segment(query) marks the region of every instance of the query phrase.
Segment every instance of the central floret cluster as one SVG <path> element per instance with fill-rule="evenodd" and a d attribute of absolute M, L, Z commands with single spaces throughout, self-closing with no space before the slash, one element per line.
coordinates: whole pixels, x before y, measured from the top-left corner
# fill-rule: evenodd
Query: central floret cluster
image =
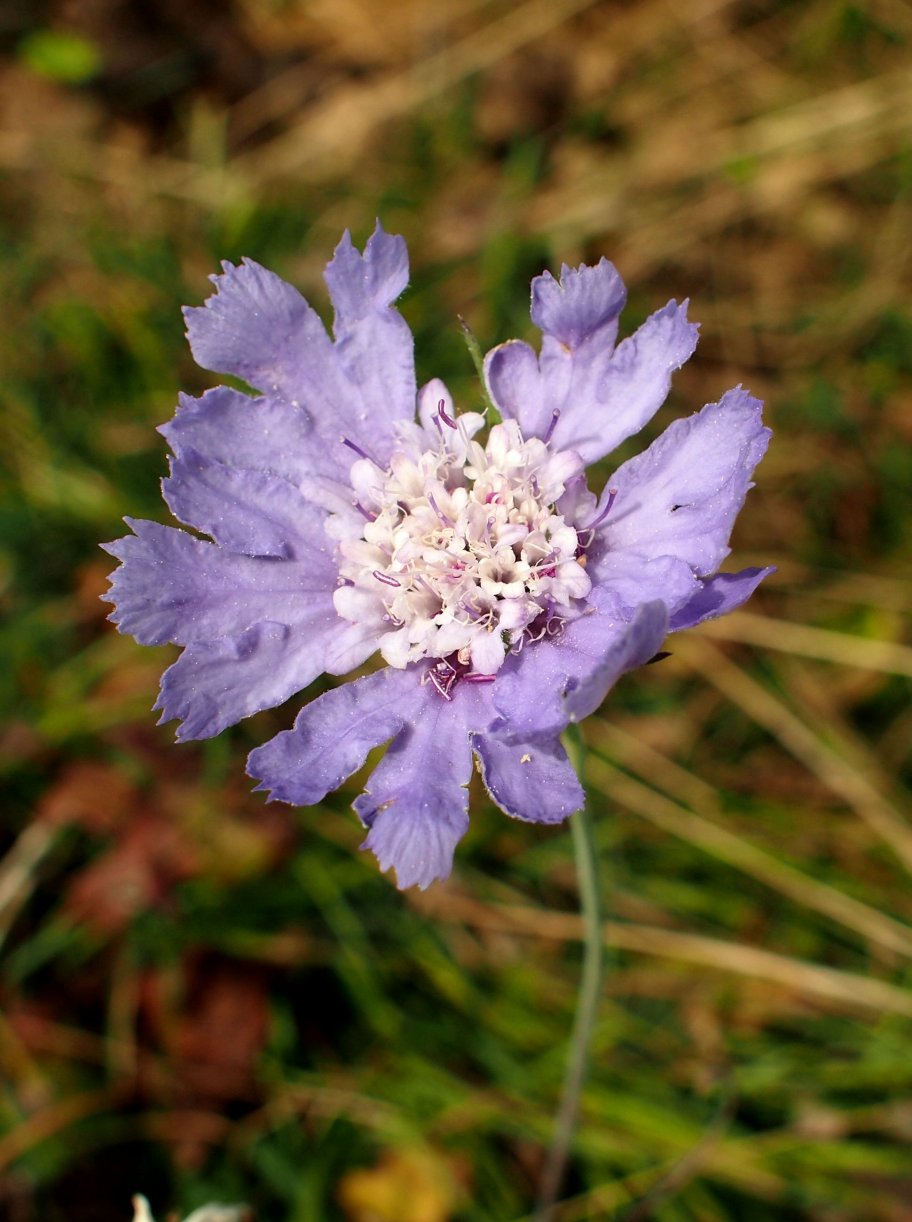
<path fill-rule="evenodd" d="M 370 619 L 385 627 L 379 638 L 380 653 L 389 664 L 400 669 L 423 658 L 444 660 L 428 673 L 443 696 L 456 676 L 478 679 L 495 675 L 509 652 L 519 650 L 525 641 L 557 632 L 575 600 L 586 598 L 592 586 L 585 569 L 587 532 L 573 521 L 576 497 L 564 497 L 567 483 L 584 469 L 582 461 L 574 451 L 552 452 L 542 439 L 525 440 L 515 420 L 493 426 L 484 447 L 474 438 L 485 422 L 477 412 L 451 417 L 441 399 L 433 422 L 440 436 L 437 448 L 422 450 L 416 436 L 404 438 L 384 471 L 366 456 L 353 465 L 352 480 L 365 521 L 362 537 L 341 542 L 340 586 L 333 599 L 339 616 L 358 624 Z"/>

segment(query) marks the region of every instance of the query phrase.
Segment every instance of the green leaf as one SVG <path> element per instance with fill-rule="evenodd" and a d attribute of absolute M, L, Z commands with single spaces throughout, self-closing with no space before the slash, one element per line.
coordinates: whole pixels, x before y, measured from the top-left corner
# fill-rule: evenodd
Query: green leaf
<path fill-rule="evenodd" d="M 26 66 L 39 75 L 68 84 L 82 84 L 94 78 L 101 69 L 103 60 L 99 48 L 91 41 L 81 36 L 67 32 L 47 30 L 36 30 L 25 37 L 19 45 L 19 57 Z"/>

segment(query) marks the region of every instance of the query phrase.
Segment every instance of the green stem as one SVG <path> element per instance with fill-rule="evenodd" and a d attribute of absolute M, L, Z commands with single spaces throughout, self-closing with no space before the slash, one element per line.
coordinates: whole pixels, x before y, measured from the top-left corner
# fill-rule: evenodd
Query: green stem
<path fill-rule="evenodd" d="M 584 958 L 574 1026 L 560 1104 L 555 1121 L 554 1133 L 542 1175 L 535 1222 L 550 1222 L 565 1174 L 578 1117 L 581 1095 L 588 1065 L 591 1041 L 601 997 L 604 955 L 598 861 L 591 812 L 585 807 L 570 818 L 584 927 Z M 582 778 L 584 748 L 578 728 L 574 726 L 566 746 Z"/>

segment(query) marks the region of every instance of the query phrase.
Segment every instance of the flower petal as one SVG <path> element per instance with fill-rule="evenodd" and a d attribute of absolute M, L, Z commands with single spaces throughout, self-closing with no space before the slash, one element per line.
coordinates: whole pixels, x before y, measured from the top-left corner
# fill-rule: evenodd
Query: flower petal
<path fill-rule="evenodd" d="M 327 452 L 315 472 L 323 475 L 327 463 L 344 464 L 346 452 L 339 447 L 344 436 L 384 464 L 395 443 L 395 421 L 413 418 L 415 405 L 413 338 L 400 314 L 388 307 L 408 279 L 407 257 L 402 239 L 385 234 L 379 226 L 361 256 L 346 233 L 326 274 L 336 312 L 334 344 L 319 317 L 299 292 L 276 275 L 248 259 L 236 267 L 226 263 L 223 275 L 213 277 L 217 292 L 201 307 L 187 307 L 184 312 L 193 356 L 204 368 L 234 374 L 273 398 L 280 398 L 306 410 Z"/>
<path fill-rule="evenodd" d="M 407 286 L 409 277 L 409 264 L 406 243 L 401 236 L 387 233 L 378 219 L 362 255 L 353 245 L 349 231 L 345 231 L 325 272 L 325 279 L 329 288 L 335 312 L 335 331 L 337 335 L 348 333 L 356 324 L 374 313 L 382 312 L 398 298 Z"/>
<path fill-rule="evenodd" d="M 587 570 L 593 582 L 593 590 L 589 599 L 602 613 L 612 615 L 615 619 L 629 620 L 642 603 L 655 600 L 664 602 L 670 615 L 700 591 L 700 582 L 687 563 L 673 556 L 645 557 L 633 552 L 606 550 L 600 554 L 597 548 L 590 552 L 590 560 Z"/>
<path fill-rule="evenodd" d="M 393 425 L 397 421 L 414 419 L 416 394 L 413 336 L 406 322 L 391 305 L 407 285 L 409 272 L 407 250 L 403 238 L 385 233 L 379 222 L 361 255 L 354 247 L 347 230 L 324 274 L 335 310 L 334 333 L 336 340 L 335 351 L 341 367 L 356 392 L 364 445 L 371 456 L 386 461 L 395 435 Z"/>
<path fill-rule="evenodd" d="M 104 547 L 123 563 L 112 575 L 110 592 L 105 598 L 116 605 L 110 618 L 124 632 L 134 636 L 140 644 L 156 645 L 170 641 L 182 644 L 238 634 L 257 623 L 272 621 L 293 625 L 313 619 L 315 614 L 335 614 L 331 599 L 335 583 L 335 567 L 328 555 L 321 564 L 311 555 L 306 562 L 239 555 L 193 537 L 182 531 L 150 522 L 126 518 L 134 533 Z"/>
<path fill-rule="evenodd" d="M 697 327 L 686 320 L 687 303 L 669 302 L 615 349 L 619 315 L 627 293 L 616 269 L 604 258 L 596 267 L 563 268 L 559 283 L 548 272 L 532 281 L 532 320 L 542 329 L 544 337 L 539 361 L 527 344 L 507 343 L 489 353 L 484 366 L 490 395 L 504 415 L 516 419 L 526 436 L 551 436 L 554 449 L 574 449 L 589 463 L 599 460 L 642 427 L 660 407 L 669 390 L 671 373 L 688 359 L 696 345 Z"/>
<path fill-rule="evenodd" d="M 647 450 L 624 464 L 608 483 L 618 493 L 601 534 L 609 550 L 632 550 L 646 556 L 672 555 L 688 562 L 698 575 L 713 574 L 728 553 L 728 541 L 734 521 L 752 484 L 750 476 L 766 449 L 770 432 L 761 424 L 761 402 L 739 387 L 689 418 L 673 422 Z"/>
<path fill-rule="evenodd" d="M 160 723 L 176 718 L 183 720 L 176 736 L 179 741 L 206 738 L 220 733 L 223 729 L 262 709 L 277 706 L 312 682 L 324 669 L 324 642 L 338 631 L 338 622 L 325 617 L 308 624 L 305 629 L 271 622 L 257 624 L 236 636 L 191 643 L 163 676 L 160 695 L 154 707 L 162 712 Z"/>
<path fill-rule="evenodd" d="M 617 332 L 617 320 L 626 302 L 626 289 L 618 271 L 605 257 L 595 266 L 580 265 L 577 270 L 562 264 L 559 282 L 547 271 L 533 279 L 531 289 L 531 319 L 545 335 L 551 336 L 567 348 L 575 349 L 594 336 L 598 336 L 602 344 L 609 348 L 613 345 Z"/>
<path fill-rule="evenodd" d="M 178 457 L 186 449 L 196 450 L 210 459 L 224 464 L 270 472 L 298 485 L 320 476 L 340 482 L 350 502 L 347 477 L 355 455 L 334 436 L 334 444 L 328 444 L 325 435 L 317 430 L 312 415 L 298 404 L 271 397 L 254 398 L 230 387 L 219 386 L 206 391 L 199 399 L 181 394 L 175 418 L 159 428 Z"/>
<path fill-rule="evenodd" d="M 180 456 L 172 460 L 170 477 L 162 481 L 163 497 L 174 515 L 183 522 L 210 535 L 221 547 L 250 556 L 310 559 L 326 570 L 331 548 L 323 530 L 325 515 L 306 500 L 297 486 L 270 472 L 228 466 L 212 461 L 191 448 L 183 448 Z"/>
<path fill-rule="evenodd" d="M 468 827 L 468 785 L 472 772 L 471 731 L 483 729 L 492 716 L 489 693 L 481 690 L 489 685 L 459 684 L 449 702 L 439 697 L 430 685 L 423 689 L 425 699 L 419 715 L 412 717 L 371 776 L 367 791 L 355 801 L 355 808 L 369 832 L 363 847 L 373 850 L 383 871 L 394 867 L 400 890 L 415 885 L 422 889 L 450 874 L 454 849 Z"/>
<path fill-rule="evenodd" d="M 312 805 L 336 788 L 363 764 L 372 749 L 393 737 L 413 718 L 427 696 L 427 689 L 421 687 L 417 669 L 401 670 L 387 668 L 331 690 L 305 706 L 299 714 L 292 729 L 282 732 L 250 754 L 247 767 L 248 774 L 260 781 L 258 789 L 270 791 L 270 800 L 278 799 L 297 805 Z"/>
<path fill-rule="evenodd" d="M 672 372 L 687 360 L 696 346 L 697 327 L 686 320 L 687 303 L 670 302 L 642 325 L 635 334 L 613 349 L 615 326 L 606 327 L 572 349 L 545 336 L 540 360 L 544 403 L 552 410 L 557 407 L 561 412 L 554 429 L 553 446 L 578 451 L 588 464 L 599 460 L 640 429 L 660 407 L 668 393 Z"/>
<path fill-rule="evenodd" d="M 579 720 L 596 709 L 620 674 L 647 662 L 659 650 L 667 630 L 667 609 L 659 600 L 643 605 L 629 623 L 595 610 L 568 624 L 561 637 L 528 645 L 519 655 L 510 655 L 493 686 L 493 703 L 501 718 L 494 728 L 498 737 L 518 742 L 554 737 L 572 720 Z"/>
<path fill-rule="evenodd" d="M 599 428 L 590 430 L 586 445 L 587 461 L 591 462 L 609 453 L 643 427 L 663 404 L 669 392 L 672 373 L 686 363 L 696 348 L 699 326 L 687 320 L 688 301 L 679 304 L 673 300 L 649 317 L 634 333 L 619 344 L 604 369 L 600 369 L 595 390 L 598 401 L 608 406 L 598 412 Z"/>
<path fill-rule="evenodd" d="M 416 885 L 423 891 L 434 881 L 446 879 L 451 872 L 455 847 L 468 828 L 468 791 L 457 782 L 455 777 L 451 777 L 452 784 L 432 793 L 435 803 L 433 810 L 412 797 L 405 789 L 399 793 L 406 799 L 393 809 L 365 805 L 365 819 L 371 818 L 369 832 L 361 847 L 373 852 L 382 871 L 395 869 L 397 886 L 401 891 Z M 466 748 L 464 755 L 469 761 L 468 775 L 471 775 L 471 752 Z M 431 793 L 431 786 L 426 786 L 424 792 Z"/>
<path fill-rule="evenodd" d="M 531 822 L 556 823 L 582 808 L 586 796 L 559 740 L 541 740 L 531 743 L 499 739 L 493 735 L 474 734 L 471 740 L 480 762 L 482 777 L 492 798 L 508 815 Z"/>
<path fill-rule="evenodd" d="M 503 416 L 517 421 L 525 437 L 544 437 L 552 421 L 552 406 L 546 401 L 545 388 L 540 374 L 538 357 L 529 345 L 519 340 L 511 340 L 499 345 L 487 353 L 484 360 L 484 372 L 487 388 L 493 401 Z"/>
<path fill-rule="evenodd" d="M 682 606 L 672 615 L 669 625 L 669 631 L 677 631 L 720 616 L 738 608 L 748 599 L 763 579 L 775 571 L 774 567 L 761 568 L 748 568 L 736 573 L 721 573 L 701 583 L 701 588 Z"/>
<path fill-rule="evenodd" d="M 296 288 L 254 261 L 245 258 L 239 266 L 223 262 L 223 274 L 210 277 L 217 290 L 201 307 L 184 307 L 188 338 L 195 361 L 204 368 L 235 375 L 263 392 L 277 392 L 290 401 L 298 398 L 303 367 L 324 357 L 332 346 L 319 317 Z"/>
<path fill-rule="evenodd" d="M 570 721 L 578 722 L 593 713 L 602 703 L 613 685 L 622 674 L 646 664 L 656 655 L 667 633 L 667 608 L 662 601 L 653 601 L 643 605 L 628 625 L 624 625 L 621 636 L 595 666 L 575 675 L 567 686 L 564 701 L 565 710 Z"/>

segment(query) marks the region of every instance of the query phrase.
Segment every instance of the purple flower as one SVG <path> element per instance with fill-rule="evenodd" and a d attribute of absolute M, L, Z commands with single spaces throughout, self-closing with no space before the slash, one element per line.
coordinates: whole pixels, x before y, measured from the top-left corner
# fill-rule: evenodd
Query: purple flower
<path fill-rule="evenodd" d="M 334 309 L 333 339 L 298 291 L 253 261 L 225 267 L 206 306 L 185 310 L 190 345 L 200 366 L 242 378 L 261 393 L 255 398 L 223 385 L 181 402 L 174 420 L 161 429 L 175 453 L 162 493 L 175 516 L 213 541 L 151 522 L 127 520 L 134 534 L 107 546 L 123 563 L 112 578 L 113 622 L 144 644 L 179 643 L 184 651 L 164 675 L 158 703 L 163 719 L 180 718 L 179 739 L 204 738 L 303 689 L 320 674 L 344 675 L 378 652 L 386 665 L 310 701 L 291 728 L 250 753 L 249 771 L 274 798 L 301 805 L 316 803 L 358 769 L 377 745 L 390 745 L 355 805 L 382 869 L 395 868 L 400 888 L 448 876 L 455 846 L 465 831 L 473 755 L 494 801 L 510 816 L 556 824 L 583 806 L 584 794 L 558 738 L 564 727 L 596 710 L 617 677 L 654 656 L 667 633 L 727 612 L 743 603 L 770 569 L 719 575 L 731 530 L 768 440 L 759 402 L 740 387 L 672 426 L 639 456 L 619 466 L 598 499 L 587 487 L 583 470 L 646 425 L 667 396 L 671 375 L 694 351 L 698 329 L 673 300 L 616 346 L 625 288 L 610 262 L 539 276 L 532 283 L 532 320 L 543 333 L 541 353 L 516 340 L 493 349 L 484 361 L 488 392 L 504 419 L 484 434 L 484 414 L 458 412 L 441 381 L 416 389 L 412 334 L 392 304 L 408 283 L 406 244 L 378 226 L 361 255 L 346 232 L 325 274 Z"/>

